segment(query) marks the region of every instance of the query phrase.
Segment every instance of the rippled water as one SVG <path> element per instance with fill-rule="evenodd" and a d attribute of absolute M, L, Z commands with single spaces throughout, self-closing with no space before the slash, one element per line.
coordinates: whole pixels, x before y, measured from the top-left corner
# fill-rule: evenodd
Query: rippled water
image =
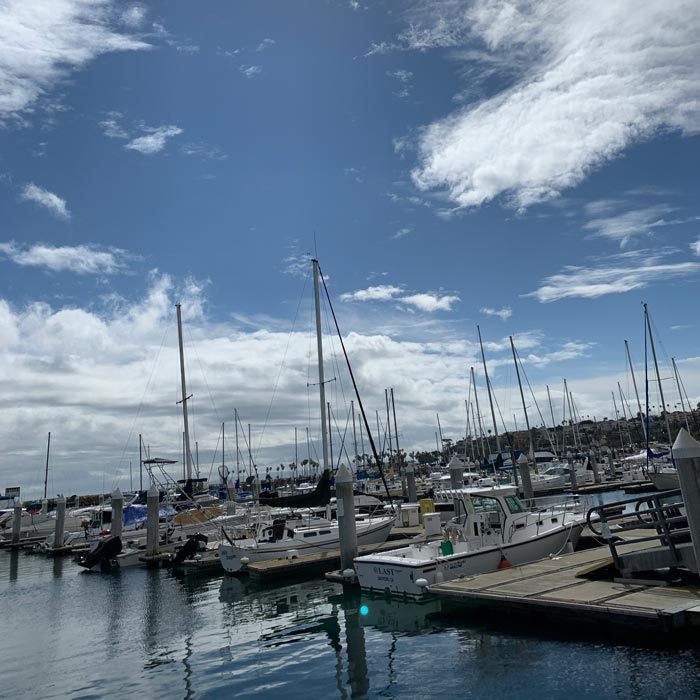
<path fill-rule="evenodd" d="M 128 570 L 112 574 L 86 573 L 70 561 L 0 551 L 0 697 L 7 698 L 237 698 L 323 699 L 330 698 L 511 698 L 571 700 L 582 698 L 649 699 L 700 698 L 700 647 L 694 645 L 665 649 L 609 642 L 604 639 L 544 636 L 537 630 L 485 626 L 440 609 L 439 601 L 420 605 L 343 594 L 341 587 L 320 581 L 261 588 L 244 579 L 229 578 L 219 574 L 178 576 L 168 571 Z"/>

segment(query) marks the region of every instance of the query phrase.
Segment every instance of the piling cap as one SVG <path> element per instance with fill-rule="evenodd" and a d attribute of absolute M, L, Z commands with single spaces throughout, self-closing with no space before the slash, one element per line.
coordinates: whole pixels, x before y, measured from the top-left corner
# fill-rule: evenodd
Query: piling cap
<path fill-rule="evenodd" d="M 679 459 L 695 459 L 700 458 L 700 443 L 693 438 L 684 427 L 681 429 L 673 445 L 672 450 L 673 457 Z"/>
<path fill-rule="evenodd" d="M 340 484 L 353 483 L 354 480 L 352 474 L 346 465 L 343 462 L 338 469 L 335 476 L 335 483 Z"/>
<path fill-rule="evenodd" d="M 117 487 L 112 494 L 112 498 L 115 499 L 123 499 L 123 495 L 119 487 Z"/>
<path fill-rule="evenodd" d="M 157 488 L 152 483 L 148 490 L 147 494 L 147 498 L 159 497 L 159 493 Z"/>
<path fill-rule="evenodd" d="M 520 464 L 527 464 L 528 460 L 525 454 L 523 452 L 517 460 L 517 463 Z"/>
<path fill-rule="evenodd" d="M 56 502 L 57 504 L 66 502 L 66 499 L 64 495 L 63 494 L 59 494 L 56 499 Z"/>
<path fill-rule="evenodd" d="M 408 474 L 415 474 L 415 469 L 412 463 L 408 463 L 405 468 L 405 473 Z"/>

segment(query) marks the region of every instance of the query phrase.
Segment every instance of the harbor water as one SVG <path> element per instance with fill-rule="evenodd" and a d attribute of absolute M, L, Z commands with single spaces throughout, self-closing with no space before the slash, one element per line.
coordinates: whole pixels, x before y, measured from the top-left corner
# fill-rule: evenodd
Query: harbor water
<path fill-rule="evenodd" d="M 578 698 L 653 699 L 700 698 L 700 646 L 688 641 L 668 647 L 639 635 L 632 644 L 593 633 L 582 637 L 564 626 L 558 631 L 489 623 L 442 609 L 439 601 L 417 604 L 344 593 L 340 586 L 320 580 L 265 587 L 220 573 L 178 575 L 170 571 L 130 569 L 110 574 L 84 572 L 69 559 L 47 559 L 41 556 L 1 551 L 0 562 L 0 696 L 7 699 L 100 698 L 137 697 L 170 700 L 194 698 L 330 698 L 504 698 L 574 700 Z"/>

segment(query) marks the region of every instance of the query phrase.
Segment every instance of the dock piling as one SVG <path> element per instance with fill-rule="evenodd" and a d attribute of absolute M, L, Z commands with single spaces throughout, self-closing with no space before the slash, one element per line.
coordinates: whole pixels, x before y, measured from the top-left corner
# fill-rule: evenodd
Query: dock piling
<path fill-rule="evenodd" d="M 700 567 L 700 444 L 687 432 L 685 428 L 681 428 L 672 449 L 672 454 L 676 463 L 682 495 L 696 562 L 696 573 Z"/>
<path fill-rule="evenodd" d="M 18 498 L 15 498 L 13 512 L 12 537 L 12 545 L 19 545 L 21 529 L 22 507 L 21 503 Z"/>
<path fill-rule="evenodd" d="M 147 493 L 147 540 L 146 553 L 147 557 L 154 557 L 158 555 L 159 549 L 159 492 L 152 484 Z"/>
<path fill-rule="evenodd" d="M 340 542 L 341 570 L 354 569 L 353 561 L 357 554 L 357 536 L 354 507 L 353 476 L 345 464 L 341 464 L 336 474 L 335 478 L 337 509 L 338 522 Z"/>
<path fill-rule="evenodd" d="M 534 498 L 534 494 L 529 467 L 529 463 L 527 458 L 523 452 L 517 460 L 517 468 L 520 473 L 522 485 L 523 496 L 525 500 L 531 503 Z"/>
<path fill-rule="evenodd" d="M 412 503 L 416 503 L 417 499 L 415 479 L 415 469 L 412 464 L 408 464 L 405 469 L 405 473 L 407 486 L 408 502 Z"/>
<path fill-rule="evenodd" d="M 64 495 L 59 494 L 56 500 L 56 519 L 54 535 L 54 544 L 53 546 L 54 550 L 59 550 L 63 548 L 64 542 L 65 512 L 66 514 L 66 500 Z"/>
<path fill-rule="evenodd" d="M 110 534 L 121 538 L 123 526 L 123 514 L 124 498 L 122 493 L 118 487 L 113 493 L 111 498 L 112 510 L 112 519 L 110 531 Z"/>

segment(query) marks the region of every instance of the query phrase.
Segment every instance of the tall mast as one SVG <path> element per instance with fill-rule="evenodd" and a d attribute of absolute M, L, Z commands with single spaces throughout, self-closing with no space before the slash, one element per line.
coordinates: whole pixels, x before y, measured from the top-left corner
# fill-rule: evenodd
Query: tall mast
<path fill-rule="evenodd" d="M 619 413 L 616 404 L 615 394 L 613 390 L 612 394 L 613 404 L 618 430 L 620 442 L 620 447 L 624 452 L 624 444 L 622 430 L 620 423 Z"/>
<path fill-rule="evenodd" d="M 675 377 L 677 385 L 681 403 L 681 405 L 687 430 L 690 435 L 690 430 L 689 426 L 687 413 L 685 407 L 685 403 L 683 398 L 683 394 L 680 379 L 675 360 L 675 358 L 671 358 Z"/>
<path fill-rule="evenodd" d="M 319 283 L 319 272 L 318 259 L 312 259 L 315 308 L 317 343 L 317 352 L 320 400 L 321 416 L 322 438 L 323 464 L 324 471 L 329 468 L 326 407 L 323 353 Z"/>
<path fill-rule="evenodd" d="M 47 497 L 47 486 L 48 478 L 49 460 L 50 446 L 51 434 L 49 430 L 48 435 L 47 447 L 46 460 L 45 470 L 44 493 L 44 499 L 48 498 Z"/>
<path fill-rule="evenodd" d="M 329 451 L 329 456 L 331 467 L 331 469 L 334 469 L 333 447 L 332 444 L 332 429 L 328 433 Z M 327 402 L 327 414 L 329 423 L 332 423 L 332 416 L 330 402 Z"/>
<path fill-rule="evenodd" d="M 629 421 L 627 417 L 627 411 L 625 407 L 625 398 L 621 389 L 619 380 L 617 383 L 621 404 L 623 416 L 628 433 L 629 443 L 630 449 L 632 446 L 632 439 L 630 425 Z"/>
<path fill-rule="evenodd" d="M 386 417 L 388 434 L 389 446 L 389 467 L 391 468 L 395 463 L 393 455 L 392 433 L 391 426 L 388 389 L 385 389 Z"/>
<path fill-rule="evenodd" d="M 477 328 L 485 376 L 492 418 L 497 451 L 500 455 L 501 449 L 500 440 L 496 420 L 490 383 L 487 370 L 482 340 L 479 327 L 477 324 Z"/>
<path fill-rule="evenodd" d="M 663 391 L 656 355 L 655 350 L 655 346 L 648 313 L 647 304 L 644 302 L 644 311 L 649 337 L 656 375 L 659 388 L 659 392 L 661 400 L 663 414 L 665 421 L 669 443 L 670 446 L 673 442 L 670 427 Z"/>
<path fill-rule="evenodd" d="M 471 372 L 472 380 L 474 387 L 474 393 L 476 405 L 476 409 L 479 429 L 481 438 L 481 443 L 483 455 L 484 459 L 488 459 L 488 455 L 484 449 L 484 445 L 483 443 L 485 434 L 483 428 L 480 411 L 478 399 L 478 394 L 476 385 L 475 380 L 474 371 L 473 367 L 470 368 Z M 486 448 L 490 454 L 490 447 L 488 443 L 488 438 L 486 438 Z"/>
<path fill-rule="evenodd" d="M 353 435 L 354 451 L 354 455 L 353 460 L 355 468 L 355 473 L 357 473 L 358 466 L 357 462 L 358 458 L 357 440 L 356 425 L 355 417 L 354 400 L 351 400 L 352 423 L 353 427 Z"/>
<path fill-rule="evenodd" d="M 438 429 L 439 433 L 439 439 L 438 450 L 444 458 L 444 443 L 439 416 L 440 414 L 436 413 Z"/>
<path fill-rule="evenodd" d="M 240 457 L 239 444 L 238 425 L 239 421 L 236 407 L 234 410 L 235 433 L 236 449 L 236 462 L 237 478 L 238 486 L 240 486 Z"/>
<path fill-rule="evenodd" d="M 142 446 L 143 443 L 141 434 L 139 434 L 139 491 L 143 491 L 143 482 L 142 475 L 143 469 Z"/>
<path fill-rule="evenodd" d="M 399 449 L 399 442 L 397 425 L 396 416 L 394 396 L 393 387 L 390 390 L 392 410 L 393 415 L 394 429 L 394 433 L 396 448 L 396 461 L 398 470 L 401 474 L 401 461 Z"/>
<path fill-rule="evenodd" d="M 638 408 L 638 413 L 642 426 L 644 437 L 646 443 L 647 437 L 647 432 L 646 423 L 644 419 L 644 415 L 642 412 L 641 404 L 638 391 L 634 370 L 631 359 L 628 342 L 626 339 L 624 342 L 629 366 L 633 382 Z"/>
<path fill-rule="evenodd" d="M 295 432 L 294 430 L 295 438 L 295 457 L 294 466 L 295 468 L 292 474 L 293 478 L 297 472 L 298 468 L 298 446 L 297 427 L 295 427 Z"/>
<path fill-rule="evenodd" d="M 480 453 L 481 461 L 485 458 L 485 452 L 483 442 L 483 435 L 481 431 L 480 420 L 479 422 L 479 432 L 478 436 L 477 449 Z M 470 404 L 471 411 L 472 415 L 472 423 L 476 429 L 477 420 L 474 414 L 475 413 L 473 404 Z"/>
<path fill-rule="evenodd" d="M 181 401 L 183 408 L 184 432 L 185 452 L 186 480 L 192 479 L 192 469 L 188 420 L 187 400 L 192 397 L 187 396 L 186 386 L 183 339 L 182 328 L 181 305 L 176 304 L 177 314 L 180 362 L 181 378 L 181 393 L 182 397 Z"/>
<path fill-rule="evenodd" d="M 516 372 L 523 409 L 525 418 L 526 428 L 528 435 L 530 455 L 530 459 L 534 461 L 534 447 L 525 400 L 520 375 L 517 357 L 512 336 L 509 336 Z M 513 467 L 515 470 L 515 463 Z"/>
<path fill-rule="evenodd" d="M 546 386 L 548 398 L 553 427 L 552 428 L 554 434 L 555 442 L 555 453 L 559 453 L 558 437 L 557 430 L 557 426 L 554 417 L 553 409 L 550 392 L 549 385 Z"/>

